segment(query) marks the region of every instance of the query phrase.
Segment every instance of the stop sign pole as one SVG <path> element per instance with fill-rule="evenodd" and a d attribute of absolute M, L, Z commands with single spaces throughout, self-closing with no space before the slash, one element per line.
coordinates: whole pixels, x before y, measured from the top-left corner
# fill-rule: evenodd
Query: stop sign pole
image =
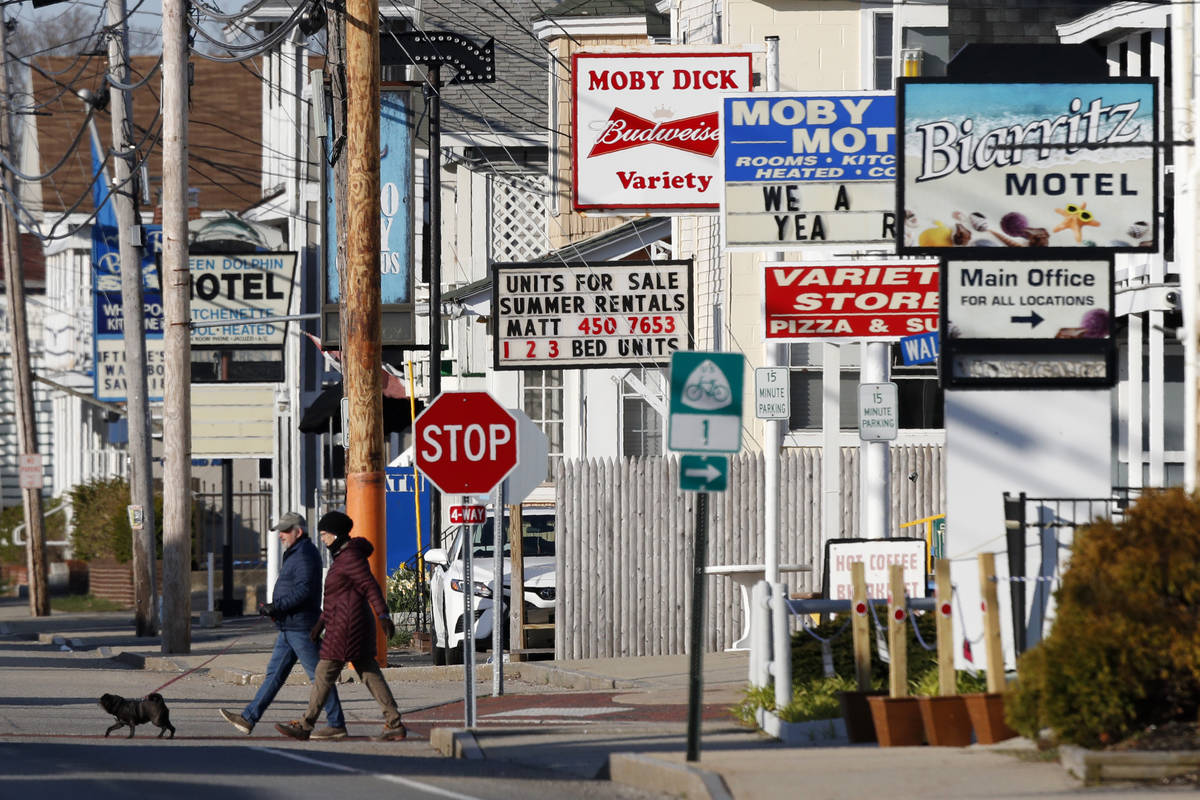
<path fill-rule="evenodd" d="M 517 419 L 487 392 L 454 392 L 440 394 L 415 420 L 414 460 L 418 468 L 442 493 L 463 495 L 462 504 L 468 506 L 472 495 L 487 495 L 514 470 L 518 462 Z M 472 729 L 477 722 L 474 683 L 474 587 L 472 563 L 473 540 L 482 525 L 472 525 L 462 536 L 464 596 L 465 600 L 463 640 L 464 686 L 464 726 Z M 497 569 L 494 576 L 493 593 L 493 627 L 498 626 L 503 597 L 502 569 Z M 501 547 L 502 507 L 498 506 L 493 525 L 493 550 Z M 494 653 L 494 669 L 498 669 L 503 653 Z"/>

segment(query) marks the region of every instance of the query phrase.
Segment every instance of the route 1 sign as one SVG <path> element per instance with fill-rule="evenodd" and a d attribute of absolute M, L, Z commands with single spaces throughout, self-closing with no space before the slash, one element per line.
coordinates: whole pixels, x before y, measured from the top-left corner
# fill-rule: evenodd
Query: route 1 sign
<path fill-rule="evenodd" d="M 678 351 L 672 354 L 670 376 L 670 397 L 668 446 L 670 450 L 698 452 L 738 452 L 741 447 L 741 428 L 745 358 L 739 353 Z"/>
<path fill-rule="evenodd" d="M 441 491 L 448 494 L 481 495 L 490 493 L 514 468 L 518 462 L 517 420 L 487 392 L 441 393 L 415 420 L 415 461 L 418 468 Z"/>

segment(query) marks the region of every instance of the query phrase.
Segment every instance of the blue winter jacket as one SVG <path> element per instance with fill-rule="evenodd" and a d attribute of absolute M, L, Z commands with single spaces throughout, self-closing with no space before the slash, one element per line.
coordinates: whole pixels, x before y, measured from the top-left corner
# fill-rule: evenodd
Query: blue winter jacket
<path fill-rule="evenodd" d="M 317 549 L 308 536 L 303 536 L 284 552 L 280 569 L 272 597 L 273 612 L 272 617 L 281 630 L 311 630 L 320 616 L 321 562 Z"/>

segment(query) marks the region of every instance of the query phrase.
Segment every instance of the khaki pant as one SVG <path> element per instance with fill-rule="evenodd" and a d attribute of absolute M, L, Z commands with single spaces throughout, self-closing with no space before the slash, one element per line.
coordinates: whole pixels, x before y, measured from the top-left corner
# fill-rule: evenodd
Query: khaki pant
<path fill-rule="evenodd" d="M 364 685 L 382 708 L 386 725 L 390 728 L 398 727 L 401 722 L 401 716 L 391 692 L 374 657 L 355 660 L 352 665 Z M 312 730 L 329 695 L 335 686 L 338 679 L 347 662 L 322 659 L 317 662 L 308 707 L 301 723 L 305 729 Z"/>

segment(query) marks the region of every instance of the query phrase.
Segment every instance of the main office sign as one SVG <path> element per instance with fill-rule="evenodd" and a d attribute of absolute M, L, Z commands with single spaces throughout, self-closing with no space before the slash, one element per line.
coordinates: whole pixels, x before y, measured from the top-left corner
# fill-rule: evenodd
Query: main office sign
<path fill-rule="evenodd" d="M 587 263 L 532 263 L 496 264 L 493 269 L 494 368 L 499 369 L 576 368 L 624 366 L 667 366 L 673 353 L 691 347 L 692 320 L 692 261 L 634 261 Z"/>
<path fill-rule="evenodd" d="M 1154 252 L 1158 246 L 1158 151 L 1156 83 L 1148 79 L 1111 79 L 1105 81 L 1061 83 L 974 83 L 932 79 L 900 79 L 897 89 L 901 130 L 899 188 L 904 224 L 897 243 L 901 254 L 946 254 L 948 250 L 970 248 L 970 258 L 1012 258 L 1014 249 L 1025 249 L 1024 258 L 1054 257 L 1057 252 Z"/>
<path fill-rule="evenodd" d="M 723 97 L 721 127 L 723 143 L 722 244 L 727 249 L 777 250 L 788 244 L 894 243 L 896 235 L 895 188 L 895 97 L 892 93 L 862 92 L 833 94 L 759 93 Z"/>
<path fill-rule="evenodd" d="M 572 105 L 573 207 L 578 210 L 717 210 L 720 196 L 719 131 L 719 107 L 724 92 L 750 92 L 753 78 L 751 53 L 630 51 L 619 53 L 578 53 L 572 56 Z"/>

